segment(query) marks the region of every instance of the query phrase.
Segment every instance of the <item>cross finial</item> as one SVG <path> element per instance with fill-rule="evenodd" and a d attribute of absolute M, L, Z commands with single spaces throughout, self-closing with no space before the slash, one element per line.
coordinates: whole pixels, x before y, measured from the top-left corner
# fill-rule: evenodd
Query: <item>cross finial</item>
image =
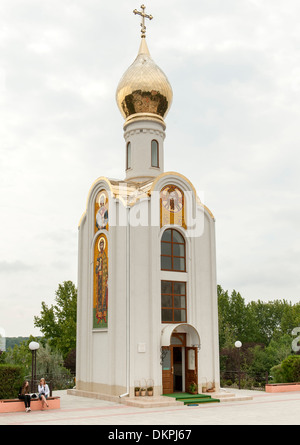
<path fill-rule="evenodd" d="M 141 37 L 144 38 L 146 37 L 146 33 L 145 18 L 147 18 L 152 21 L 153 17 L 154 16 L 146 14 L 145 11 L 146 8 L 144 4 L 142 4 L 141 7 L 142 11 L 139 11 L 136 9 L 132 12 L 136 15 L 137 14 L 141 16 L 142 17 L 141 30 Z"/>

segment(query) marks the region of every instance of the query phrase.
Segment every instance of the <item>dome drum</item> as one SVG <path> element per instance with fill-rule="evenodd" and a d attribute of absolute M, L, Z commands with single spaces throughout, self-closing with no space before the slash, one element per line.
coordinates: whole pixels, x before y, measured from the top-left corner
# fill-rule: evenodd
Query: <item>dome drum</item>
<path fill-rule="evenodd" d="M 126 95 L 124 99 L 121 104 L 124 114 L 127 118 L 132 115 L 138 113 L 148 113 L 157 114 L 162 117 L 164 117 L 169 107 L 168 99 L 163 95 L 159 92 L 154 90 L 150 91 L 135 90 L 130 94 Z"/>

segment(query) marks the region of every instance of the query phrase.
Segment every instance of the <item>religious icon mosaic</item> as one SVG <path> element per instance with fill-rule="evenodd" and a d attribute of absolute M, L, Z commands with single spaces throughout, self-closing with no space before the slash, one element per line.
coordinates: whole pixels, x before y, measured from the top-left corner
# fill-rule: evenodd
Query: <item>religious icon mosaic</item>
<path fill-rule="evenodd" d="M 181 226 L 186 229 L 185 217 L 184 212 L 185 212 L 184 203 L 184 194 L 181 189 L 174 185 L 169 184 L 162 189 L 160 193 L 160 219 L 161 227 L 168 225 L 176 225 Z"/>
<path fill-rule="evenodd" d="M 108 230 L 108 223 L 109 205 L 108 192 L 105 190 L 101 190 L 98 194 L 95 201 L 95 232 L 96 232 L 103 229 Z"/>
<path fill-rule="evenodd" d="M 94 284 L 93 289 L 93 329 L 100 329 L 108 327 L 108 241 L 107 237 L 104 233 L 100 233 L 97 238 L 94 247 L 93 280 Z M 95 201 L 95 214 L 94 229 L 95 233 L 105 230 L 109 231 L 109 198 L 107 190 L 102 189 L 97 195 Z"/>
<path fill-rule="evenodd" d="M 94 279 L 93 302 L 93 328 L 96 329 L 108 328 L 108 244 L 107 237 L 102 233 L 97 237 L 94 250 Z"/>

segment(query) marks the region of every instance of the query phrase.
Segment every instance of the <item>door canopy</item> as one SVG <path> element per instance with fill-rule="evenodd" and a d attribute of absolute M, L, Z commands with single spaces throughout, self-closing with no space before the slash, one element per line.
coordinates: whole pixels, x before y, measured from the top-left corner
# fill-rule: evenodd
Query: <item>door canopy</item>
<path fill-rule="evenodd" d="M 162 329 L 161 336 L 161 347 L 167 347 L 171 345 L 171 337 L 173 333 L 184 333 L 188 334 L 187 337 L 187 346 L 200 348 L 200 337 L 198 332 L 193 326 L 189 324 L 180 323 L 176 324 L 168 325 Z"/>

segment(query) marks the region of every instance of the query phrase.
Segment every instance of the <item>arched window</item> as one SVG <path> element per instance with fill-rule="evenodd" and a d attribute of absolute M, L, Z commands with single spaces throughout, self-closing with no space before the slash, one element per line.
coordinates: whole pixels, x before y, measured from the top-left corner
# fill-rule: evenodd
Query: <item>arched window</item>
<path fill-rule="evenodd" d="M 130 169 L 131 167 L 131 142 L 128 142 L 126 148 L 126 169 Z"/>
<path fill-rule="evenodd" d="M 151 143 L 151 166 L 154 167 L 159 167 L 159 145 L 157 141 L 156 140 L 152 140 Z"/>
<path fill-rule="evenodd" d="M 164 231 L 161 241 L 161 270 L 179 271 L 186 272 L 186 261 L 185 242 L 184 238 L 180 233 L 180 232 L 174 229 L 168 229 Z"/>

